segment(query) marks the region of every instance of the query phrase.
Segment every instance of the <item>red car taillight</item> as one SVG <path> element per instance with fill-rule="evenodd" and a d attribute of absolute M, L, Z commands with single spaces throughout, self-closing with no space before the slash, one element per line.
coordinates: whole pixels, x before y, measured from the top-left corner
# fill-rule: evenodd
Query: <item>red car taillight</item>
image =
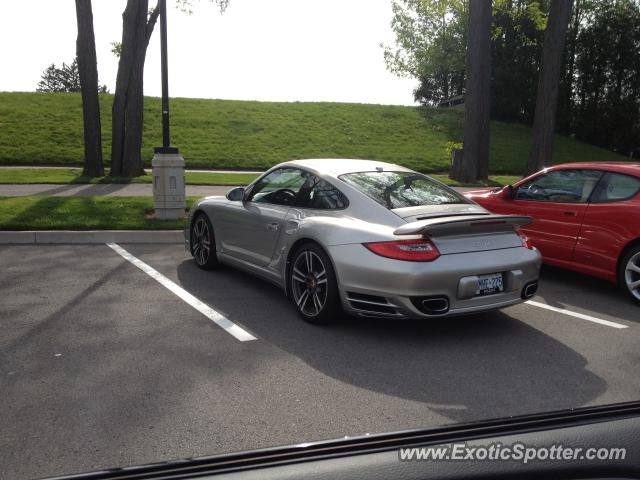
<path fill-rule="evenodd" d="M 362 244 L 369 250 L 378 255 L 389 258 L 408 261 L 422 261 L 424 262 L 436 260 L 440 255 L 439 251 L 431 241 L 424 239 L 417 239 L 413 240 L 407 240 L 369 243 Z"/>

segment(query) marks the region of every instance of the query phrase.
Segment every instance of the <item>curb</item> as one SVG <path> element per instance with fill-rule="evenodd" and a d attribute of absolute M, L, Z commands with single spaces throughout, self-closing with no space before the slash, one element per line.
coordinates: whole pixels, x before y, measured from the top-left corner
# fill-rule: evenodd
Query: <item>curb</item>
<path fill-rule="evenodd" d="M 103 231 L 0 231 L 0 245 L 44 245 L 67 244 L 93 244 L 116 243 L 140 243 L 177 244 L 182 244 L 184 239 L 182 230 L 169 230 L 165 231 L 155 230 L 146 231 L 124 230 L 105 230 Z"/>

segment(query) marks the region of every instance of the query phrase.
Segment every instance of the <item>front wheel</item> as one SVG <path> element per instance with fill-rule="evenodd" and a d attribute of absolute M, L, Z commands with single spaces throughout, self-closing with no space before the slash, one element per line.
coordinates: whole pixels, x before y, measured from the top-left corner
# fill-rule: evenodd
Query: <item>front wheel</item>
<path fill-rule="evenodd" d="M 640 303 L 640 246 L 636 246 L 629 251 L 621 261 L 618 276 L 620 286 L 630 295 L 632 299 L 638 303 Z"/>
<path fill-rule="evenodd" d="M 201 213 L 194 219 L 191 230 L 191 252 L 198 266 L 203 269 L 208 270 L 219 267 L 215 247 L 215 241 L 213 233 L 213 229 L 210 221 L 205 214 Z"/>
<path fill-rule="evenodd" d="M 294 254 L 289 274 L 292 300 L 302 318 L 310 323 L 319 324 L 325 324 L 335 321 L 339 314 L 339 296 L 335 274 L 328 256 L 317 244 L 308 243 L 301 246 Z"/>

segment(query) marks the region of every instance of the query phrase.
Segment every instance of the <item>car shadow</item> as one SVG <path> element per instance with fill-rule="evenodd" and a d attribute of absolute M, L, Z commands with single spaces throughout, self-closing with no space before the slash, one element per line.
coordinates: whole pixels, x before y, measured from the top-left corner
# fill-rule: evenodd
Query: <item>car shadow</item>
<path fill-rule="evenodd" d="M 212 272 L 200 271 L 190 259 L 177 265 L 177 273 L 182 286 L 199 298 L 250 330 L 262 339 L 295 356 L 313 368 L 336 380 L 382 394 L 421 402 L 445 417 L 458 422 L 578 407 L 590 403 L 606 390 L 606 382 L 587 369 L 585 357 L 537 329 L 501 311 L 447 319 L 413 320 L 366 319 L 343 315 L 334 325 L 316 326 L 302 321 L 280 289 L 244 273 L 228 268 Z"/>
<path fill-rule="evenodd" d="M 605 280 L 577 272 L 547 265 L 542 266 L 540 281 L 540 287 L 536 296 L 544 300 L 547 304 L 559 308 L 573 309 L 574 307 L 588 309 L 591 315 L 600 315 L 637 323 L 640 318 L 640 309 L 627 295 L 623 290 L 614 284 Z"/>

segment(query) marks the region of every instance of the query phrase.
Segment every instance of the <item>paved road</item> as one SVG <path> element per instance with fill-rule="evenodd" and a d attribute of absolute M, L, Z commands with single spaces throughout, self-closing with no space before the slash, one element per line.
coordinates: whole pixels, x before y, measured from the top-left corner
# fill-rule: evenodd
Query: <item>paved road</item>
<path fill-rule="evenodd" d="M 638 309 L 608 283 L 556 269 L 544 269 L 538 302 L 628 327 L 620 329 L 523 303 L 500 312 L 436 321 L 395 321 L 346 318 L 334 326 L 316 327 L 302 322 L 278 289 L 230 268 L 211 273 L 198 270 L 179 245 L 122 245 L 127 251 L 256 337 L 256 341 L 239 341 L 107 246 L 0 246 L 0 323 L 0 479 L 21 479 L 330 438 L 638 399 L 640 388 L 640 325 Z"/>

